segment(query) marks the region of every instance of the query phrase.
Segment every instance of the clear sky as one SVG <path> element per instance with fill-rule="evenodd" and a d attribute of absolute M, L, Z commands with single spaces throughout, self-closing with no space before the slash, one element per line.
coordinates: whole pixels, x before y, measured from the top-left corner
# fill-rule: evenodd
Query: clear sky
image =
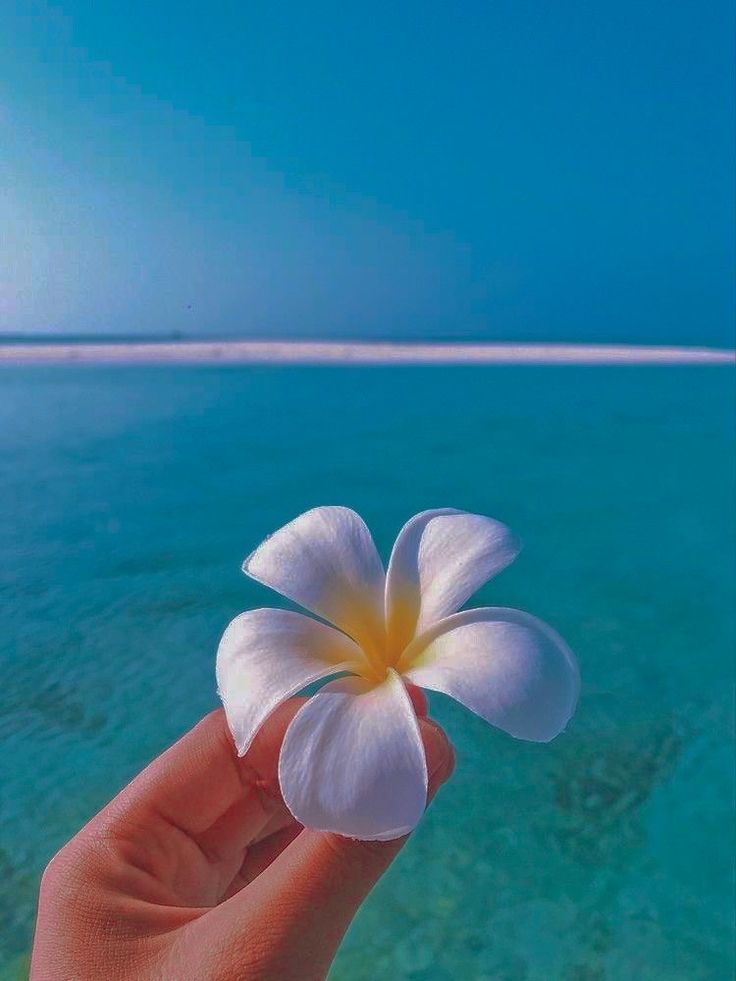
<path fill-rule="evenodd" d="M 0 333 L 179 332 L 196 335 L 418 336 L 732 344 L 733 340 L 734 25 L 731 0 L 680 0 L 435 2 L 349 3 L 111 0 L 10 1 L 0 4 Z"/>

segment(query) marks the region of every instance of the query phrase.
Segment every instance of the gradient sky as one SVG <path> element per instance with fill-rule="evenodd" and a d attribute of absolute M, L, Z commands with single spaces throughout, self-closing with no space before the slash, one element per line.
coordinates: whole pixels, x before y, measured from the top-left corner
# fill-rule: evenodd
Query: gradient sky
<path fill-rule="evenodd" d="M 495 2 L 304 3 L 65 0 L 55 4 L 11 0 L 0 5 L 0 332 L 354 336 L 460 336 L 492 339 L 733 343 L 734 24 L 731 1 Z"/>

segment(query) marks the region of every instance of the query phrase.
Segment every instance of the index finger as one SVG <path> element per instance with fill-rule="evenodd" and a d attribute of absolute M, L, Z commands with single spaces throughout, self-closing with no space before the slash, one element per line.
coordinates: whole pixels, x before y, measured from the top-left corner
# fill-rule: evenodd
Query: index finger
<path fill-rule="evenodd" d="M 137 823 L 151 817 L 161 818 L 193 837 L 202 834 L 250 793 L 254 792 L 255 804 L 259 801 L 282 807 L 277 776 L 278 755 L 285 730 L 304 700 L 291 698 L 274 711 L 261 729 L 245 757 L 239 759 L 222 709 L 213 711 L 140 773 L 98 816 L 93 823 L 102 822 L 108 825 Z"/>

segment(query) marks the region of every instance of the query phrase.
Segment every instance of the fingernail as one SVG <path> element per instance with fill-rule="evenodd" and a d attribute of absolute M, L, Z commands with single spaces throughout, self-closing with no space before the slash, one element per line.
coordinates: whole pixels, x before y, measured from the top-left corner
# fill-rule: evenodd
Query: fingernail
<path fill-rule="evenodd" d="M 428 702 L 427 697 L 422 689 L 408 682 L 406 684 L 407 691 L 417 716 L 421 718 L 426 718 L 428 711 Z"/>
<path fill-rule="evenodd" d="M 443 783 L 447 781 L 453 772 L 455 759 L 453 749 L 442 728 L 432 720 L 422 719 L 420 723 L 424 743 L 428 776 L 428 795 L 430 799 Z"/>

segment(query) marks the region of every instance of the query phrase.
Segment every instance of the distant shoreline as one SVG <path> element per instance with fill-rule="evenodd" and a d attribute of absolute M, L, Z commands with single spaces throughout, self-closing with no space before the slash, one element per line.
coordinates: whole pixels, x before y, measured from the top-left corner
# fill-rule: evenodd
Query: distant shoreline
<path fill-rule="evenodd" d="M 358 365 L 385 364 L 447 365 L 451 364 L 618 365 L 661 365 L 736 364 L 736 351 L 694 347 L 637 345 L 443 342 L 273 341 L 238 340 L 216 341 L 177 341 L 137 341 L 92 343 L 22 343 L 0 344 L 0 365 L 39 364 L 191 364 L 354 364 Z"/>

